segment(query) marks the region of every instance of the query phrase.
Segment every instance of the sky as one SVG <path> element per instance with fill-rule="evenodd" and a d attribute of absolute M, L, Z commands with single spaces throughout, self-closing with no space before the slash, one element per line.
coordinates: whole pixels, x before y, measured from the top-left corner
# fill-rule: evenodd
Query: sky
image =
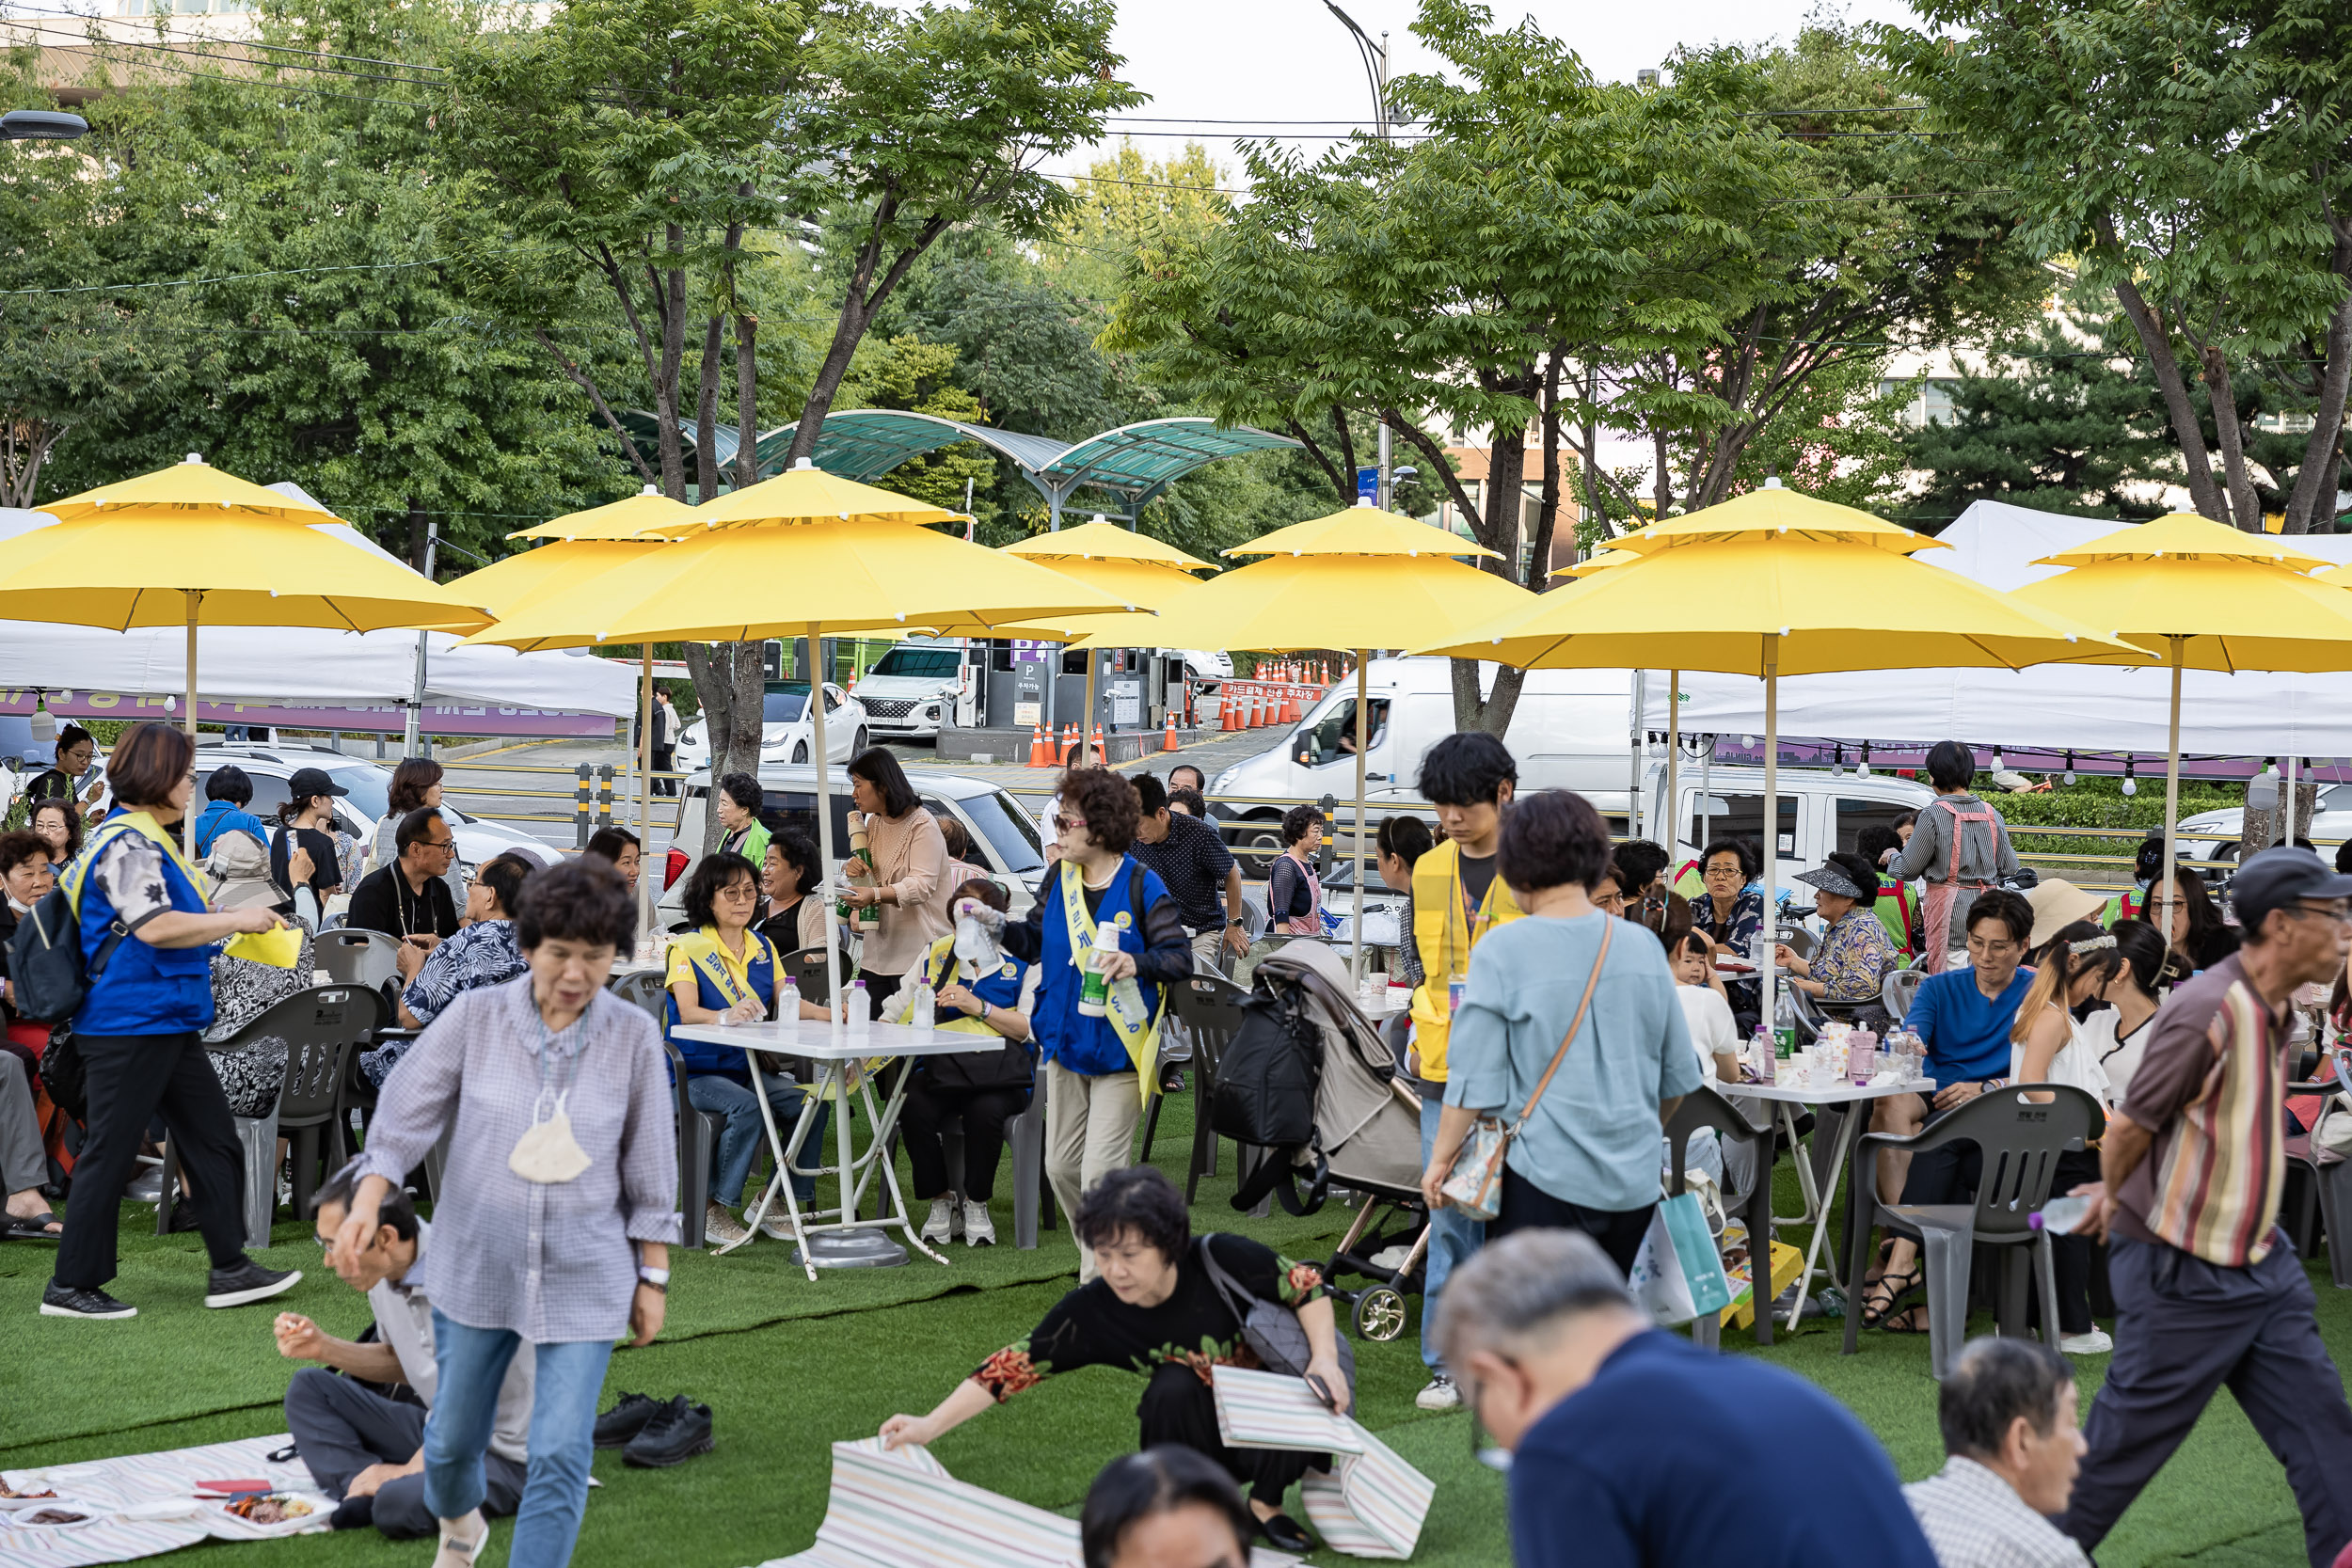
<path fill-rule="evenodd" d="M 1372 92 L 1352 38 L 1321 0 L 1121 0 L 1113 47 L 1127 58 L 1123 75 L 1151 95 L 1152 102 L 1118 119 L 1149 157 L 1179 151 L 1186 133 L 1202 141 L 1230 174 L 1237 168 L 1231 135 L 1334 133 L 1369 122 Z M 1818 0 L 1519 0 L 1493 4 L 1499 26 L 1525 14 L 1569 45 L 1605 80 L 1631 80 L 1638 70 L 1659 67 L 1678 45 L 1728 41 L 1756 42 L 1792 36 Z M 1415 0 L 1340 0 L 1341 5 L 1374 40 L 1388 30 L 1391 75 L 1428 70 L 1436 63 L 1407 29 L 1418 8 Z M 1841 10 L 1850 23 L 1911 21 L 1913 13 L 1903 0 L 1847 0 Z M 1082 171 L 1092 153 L 1073 153 L 1063 171 Z M 1263 122 L 1336 119 L 1346 123 L 1281 127 Z M 1221 126 L 1216 120 L 1251 120 L 1251 124 Z"/>

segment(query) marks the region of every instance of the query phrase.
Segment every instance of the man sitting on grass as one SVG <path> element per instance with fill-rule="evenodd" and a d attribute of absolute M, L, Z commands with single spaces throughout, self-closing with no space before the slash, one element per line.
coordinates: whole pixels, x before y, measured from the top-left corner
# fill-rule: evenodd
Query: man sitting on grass
<path fill-rule="evenodd" d="M 333 1176 L 313 1201 L 317 1230 L 330 1266 L 351 1287 L 366 1293 L 375 1317 L 375 1342 L 335 1339 L 300 1314 L 281 1313 L 273 1325 L 280 1355 L 325 1364 L 296 1371 L 284 1397 L 285 1416 L 298 1453 L 322 1491 L 341 1501 L 331 1522 L 338 1530 L 373 1524 L 389 1538 L 415 1538 L 436 1533 L 439 1523 L 425 1499 L 422 1446 L 426 1418 L 437 1386 L 433 1310 L 422 1285 L 430 1227 L 417 1216 L 409 1194 L 395 1188 L 380 1201 L 380 1224 L 366 1247 L 348 1253 L 334 1243 L 357 1187 L 356 1163 Z M 531 1343 L 520 1344 L 501 1386 L 495 1431 L 486 1458 L 485 1515 L 511 1516 L 518 1506 L 526 1478 L 526 1437 L 532 1407 L 534 1359 Z M 395 1398 L 369 1385 L 401 1386 Z"/>
<path fill-rule="evenodd" d="M 2033 1339 L 1986 1338 L 1968 1342 L 1940 1389 L 1938 1414 L 1948 1462 L 1939 1473 L 1905 1486 L 1905 1496 L 1936 1554 L 1940 1568 L 2088 1568 L 2084 1549 L 2049 1521 L 2066 1509 L 2087 1443 L 2077 1422 L 2077 1395 L 2071 1367 L 2060 1354 Z"/>

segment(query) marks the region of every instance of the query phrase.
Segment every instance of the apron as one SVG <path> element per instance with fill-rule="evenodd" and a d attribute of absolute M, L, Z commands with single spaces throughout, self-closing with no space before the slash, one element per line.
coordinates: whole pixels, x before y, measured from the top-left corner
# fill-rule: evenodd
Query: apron
<path fill-rule="evenodd" d="M 1951 852 L 1945 880 L 1927 883 L 1923 904 L 1923 934 L 1929 950 L 1923 955 L 1927 974 L 1942 973 L 1950 948 L 1949 937 L 1950 918 L 1955 901 L 1963 891 L 1979 894 L 1991 888 L 1991 882 L 1977 880 L 1963 882 L 1959 879 L 1964 823 L 1973 822 L 1994 823 L 1998 817 L 1989 805 L 1975 811 L 1964 811 L 1947 802 L 1942 803 L 1952 820 Z"/>
<path fill-rule="evenodd" d="M 1319 937 L 1323 934 L 1320 917 L 1320 881 L 1316 872 L 1294 857 L 1290 857 L 1304 878 L 1310 894 L 1311 907 L 1308 915 L 1289 917 L 1279 923 L 1277 928 L 1288 934 Z"/>

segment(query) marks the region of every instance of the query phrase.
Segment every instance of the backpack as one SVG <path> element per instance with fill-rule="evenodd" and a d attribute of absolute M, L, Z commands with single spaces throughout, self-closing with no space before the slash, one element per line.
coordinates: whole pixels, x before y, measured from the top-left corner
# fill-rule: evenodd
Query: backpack
<path fill-rule="evenodd" d="M 86 999 L 91 984 L 102 975 L 128 929 L 118 920 L 112 923 L 103 944 L 86 968 L 80 937 L 78 906 L 62 879 L 19 923 L 8 945 L 8 975 L 14 990 L 14 1006 L 20 1016 L 38 1022 L 60 1023 L 69 1021 Z M 85 852 L 84 867 L 93 863 L 102 843 L 95 835 Z"/>
<path fill-rule="evenodd" d="M 1268 1156 L 1246 1175 L 1232 1202 L 1245 1212 L 1272 1193 L 1293 1215 L 1311 1214 L 1321 1207 L 1327 1180 L 1327 1164 L 1321 1149 L 1314 1114 L 1325 1049 L 1322 1034 L 1293 990 L 1256 992 L 1244 1004 L 1245 1018 L 1216 1063 L 1209 1114 L 1211 1130 L 1240 1144 L 1266 1149 Z M 1308 1198 L 1300 1200 L 1293 1183 L 1294 1160 L 1301 1149 L 1311 1152 L 1311 1178 Z"/>

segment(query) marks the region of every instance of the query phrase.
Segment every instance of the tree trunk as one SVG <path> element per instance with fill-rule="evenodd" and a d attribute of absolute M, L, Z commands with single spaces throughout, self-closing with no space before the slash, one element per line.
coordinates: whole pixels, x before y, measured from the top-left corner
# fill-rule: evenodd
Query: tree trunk
<path fill-rule="evenodd" d="M 732 771 L 758 776 L 764 688 L 763 643 L 740 642 L 707 645 L 690 641 L 684 645 L 687 663 L 695 687 L 710 745 L 710 777 L 713 784 Z M 714 848 L 721 833 L 716 810 L 706 810 L 703 842 L 698 852 L 707 854 Z"/>
<path fill-rule="evenodd" d="M 2207 388 L 2221 453 L 2230 511 L 2229 518 L 2239 531 L 2256 533 L 2263 532 L 2263 515 L 2246 462 L 2239 417 L 2234 402 L 2233 383 L 2225 355 L 2217 345 L 2205 344 L 2200 348 L 2201 371 Z"/>
<path fill-rule="evenodd" d="M 696 434 L 697 452 L 696 480 L 699 501 L 707 502 L 719 493 L 721 467 L 716 451 L 718 389 L 723 350 L 722 334 L 723 316 L 715 312 L 708 318 L 703 349 L 698 365 L 698 383 Z"/>
<path fill-rule="evenodd" d="M 736 319 L 739 445 L 736 483 L 740 488 L 758 483 L 755 342 L 757 317 L 748 312 L 739 312 Z"/>
<path fill-rule="evenodd" d="M 686 276 L 682 263 L 653 278 L 654 293 L 660 307 L 660 352 L 654 382 L 659 452 L 664 493 L 683 503 L 686 486 L 680 433 L 680 381 L 684 346 Z M 670 225 L 667 230 L 668 254 L 676 261 L 683 256 L 683 230 L 678 225 Z"/>
<path fill-rule="evenodd" d="M 428 537 L 428 521 L 425 514 L 412 499 L 409 502 L 407 514 L 408 532 L 408 562 L 413 570 L 421 574 L 425 572 Z"/>
<path fill-rule="evenodd" d="M 2336 479 L 2348 383 L 2352 383 L 2352 297 L 2345 299 L 2331 318 L 2326 336 L 2326 359 L 2314 415 L 2315 419 L 2285 512 L 2284 532 L 2298 533 L 2331 531 L 2336 502 Z M 2318 527 L 2323 514 L 2328 529 Z"/>
<path fill-rule="evenodd" d="M 1541 475 L 1537 523 L 1529 563 L 1525 571 L 1526 586 L 1534 592 L 1542 593 L 1552 583 L 1550 562 L 1562 498 L 1559 407 L 1561 353 L 1556 347 L 1549 356 L 1540 407 Z"/>
<path fill-rule="evenodd" d="M 2138 336 L 2155 374 L 2175 437 L 2184 456 L 2186 482 L 2196 512 L 2213 520 L 2227 522 L 2224 498 L 2213 476 L 2208 451 L 2165 325 L 2128 277 L 2114 284 L 2115 294 Z"/>
<path fill-rule="evenodd" d="M 1506 432 L 1499 428 L 1491 433 L 1484 525 L 1475 529 L 1480 543 L 1502 553 L 1502 561 L 1482 560 L 1481 567 L 1515 582 L 1522 579 L 1518 559 L 1524 515 L 1523 485 L 1526 438 L 1523 426 Z M 1461 731 L 1484 730 L 1500 737 L 1506 731 L 1524 680 L 1524 672 L 1509 666 L 1499 668 L 1491 689 L 1482 701 L 1479 696 L 1477 661 L 1457 658 L 1452 661 L 1456 726 Z M 1527 572 L 1540 570 L 1531 560 Z"/>

